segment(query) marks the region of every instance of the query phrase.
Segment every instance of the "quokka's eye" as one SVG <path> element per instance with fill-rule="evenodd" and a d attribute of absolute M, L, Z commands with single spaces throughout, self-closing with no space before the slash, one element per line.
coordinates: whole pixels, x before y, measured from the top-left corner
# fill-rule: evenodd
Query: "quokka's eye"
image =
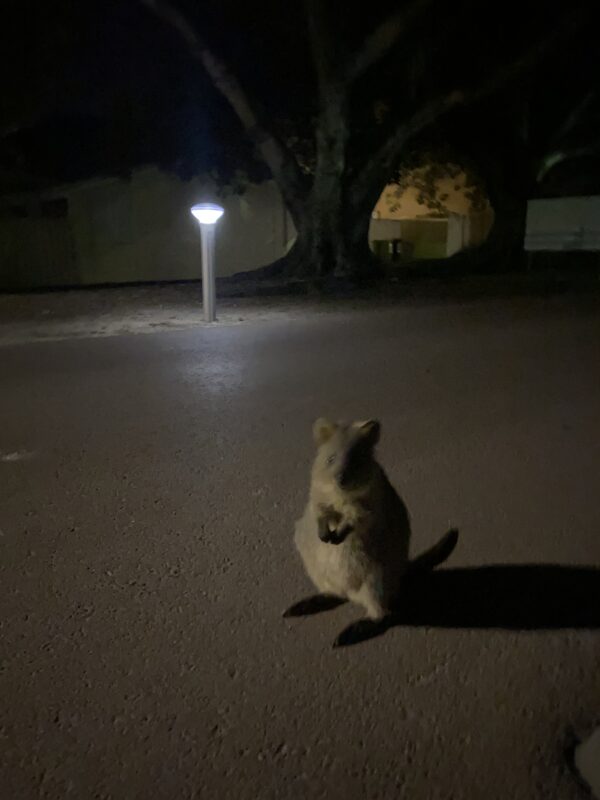
<path fill-rule="evenodd" d="M 337 457 L 333 454 L 327 458 L 327 464 L 331 465 L 332 464 L 335 462 L 336 458 Z"/>

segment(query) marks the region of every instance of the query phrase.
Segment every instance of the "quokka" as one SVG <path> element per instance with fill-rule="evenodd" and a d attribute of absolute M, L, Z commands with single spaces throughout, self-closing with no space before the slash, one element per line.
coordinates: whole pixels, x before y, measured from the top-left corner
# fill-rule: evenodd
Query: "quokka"
<path fill-rule="evenodd" d="M 447 559 L 457 544 L 458 532 L 452 529 L 434 546 L 413 560 L 409 560 L 410 522 L 407 508 L 376 459 L 374 451 L 380 435 L 380 423 L 374 420 L 345 424 L 318 419 L 313 428 L 317 452 L 312 470 L 309 498 L 303 515 L 295 525 L 295 543 L 309 577 L 320 593 L 297 603 L 284 612 L 286 617 L 313 614 L 350 601 L 363 607 L 367 616 L 345 629 L 336 639 L 334 646 L 351 644 L 374 635 L 384 629 L 391 619 L 404 576 L 410 571 L 431 569 Z"/>

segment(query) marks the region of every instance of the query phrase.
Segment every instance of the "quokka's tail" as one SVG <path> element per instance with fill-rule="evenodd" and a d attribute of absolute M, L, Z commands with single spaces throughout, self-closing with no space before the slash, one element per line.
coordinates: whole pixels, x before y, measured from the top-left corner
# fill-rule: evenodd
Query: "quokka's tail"
<path fill-rule="evenodd" d="M 410 572 L 431 570 L 448 559 L 455 548 L 458 541 L 458 529 L 451 529 L 434 545 L 411 561 L 409 567 Z"/>

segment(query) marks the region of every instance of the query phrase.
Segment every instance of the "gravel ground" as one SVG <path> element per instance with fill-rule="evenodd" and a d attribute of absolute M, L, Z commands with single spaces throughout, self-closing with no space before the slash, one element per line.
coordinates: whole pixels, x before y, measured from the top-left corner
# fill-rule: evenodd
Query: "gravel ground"
<path fill-rule="evenodd" d="M 373 305 L 373 301 L 229 301 L 221 306 L 223 323 L 207 328 L 197 324 L 193 288 L 160 290 L 122 290 L 1 298 L 3 346 L 0 350 L 0 585 L 2 589 L 0 796 L 8 800 L 109 798 L 118 800 L 341 798 L 451 800 L 578 800 L 584 792 L 567 767 L 563 751 L 574 737 L 587 738 L 600 719 L 600 508 L 597 497 L 600 468 L 600 303 L 592 295 Z M 331 650 L 332 640 L 359 612 L 350 606 L 299 622 L 281 619 L 282 610 L 311 591 L 292 544 L 293 524 L 305 502 L 312 451 L 310 425 L 319 414 L 348 419 L 376 416 L 384 423 L 380 457 L 412 513 L 416 552 L 456 524 L 462 536 L 451 562 L 406 605 L 404 622 L 377 639 L 345 650 Z"/>
<path fill-rule="evenodd" d="M 201 285 L 196 283 L 182 284 L 130 286 L 0 295 L 0 344 L 14 344 L 45 340 L 99 337 L 203 327 Z M 538 277 L 525 275 L 476 278 L 449 281 L 427 280 L 389 285 L 377 292 L 348 295 L 337 299 L 312 295 L 222 297 L 218 299 L 218 325 L 236 325 L 249 322 L 282 321 L 343 314 L 357 310 L 365 311 L 403 306 L 428 306 L 448 303 L 461 305 L 509 298 L 517 307 L 525 307 L 532 298 L 560 299 L 565 294 L 588 312 L 600 296 L 600 284 L 594 280 L 573 285 L 544 274 Z"/>

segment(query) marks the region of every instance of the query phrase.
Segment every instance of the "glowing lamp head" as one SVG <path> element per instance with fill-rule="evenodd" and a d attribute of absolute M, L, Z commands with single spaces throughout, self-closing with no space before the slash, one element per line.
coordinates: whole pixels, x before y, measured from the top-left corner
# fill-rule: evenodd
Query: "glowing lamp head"
<path fill-rule="evenodd" d="M 214 225 L 224 213 L 224 209 L 219 205 L 211 203 L 203 203 L 192 206 L 191 211 L 192 215 L 203 225 Z"/>

